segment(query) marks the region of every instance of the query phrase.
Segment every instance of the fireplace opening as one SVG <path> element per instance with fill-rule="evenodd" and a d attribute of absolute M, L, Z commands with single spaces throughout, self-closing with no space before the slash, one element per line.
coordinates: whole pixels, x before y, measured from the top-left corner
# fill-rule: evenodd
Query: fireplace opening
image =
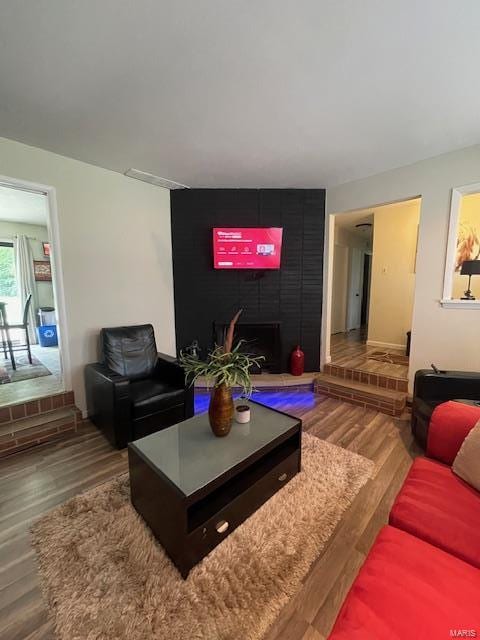
<path fill-rule="evenodd" d="M 257 356 L 264 356 L 265 360 L 261 362 L 259 367 L 252 371 L 252 373 L 268 372 L 269 373 L 281 373 L 281 352 L 280 329 L 280 322 L 238 322 L 235 328 L 235 345 L 240 339 L 245 341 L 241 348 L 245 352 Z M 216 344 L 223 344 L 228 327 L 228 323 L 220 322 L 214 322 L 214 340 Z"/>

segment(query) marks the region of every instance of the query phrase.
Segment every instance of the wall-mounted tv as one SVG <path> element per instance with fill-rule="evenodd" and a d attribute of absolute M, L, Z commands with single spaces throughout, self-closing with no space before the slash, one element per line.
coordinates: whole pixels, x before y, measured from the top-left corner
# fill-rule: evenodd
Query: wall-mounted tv
<path fill-rule="evenodd" d="M 280 267 L 283 228 L 213 228 L 213 243 L 214 269 L 279 269 Z"/>

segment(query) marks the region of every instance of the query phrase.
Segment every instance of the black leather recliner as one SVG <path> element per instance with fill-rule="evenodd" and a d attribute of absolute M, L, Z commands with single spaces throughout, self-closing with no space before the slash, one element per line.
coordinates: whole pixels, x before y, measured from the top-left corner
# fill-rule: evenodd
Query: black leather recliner
<path fill-rule="evenodd" d="M 461 400 L 480 401 L 480 372 L 454 371 L 443 371 L 431 369 L 423 369 L 417 371 L 415 375 L 411 422 L 412 432 L 416 440 L 422 447 L 426 448 L 430 418 L 436 406 L 449 400 Z"/>
<path fill-rule="evenodd" d="M 101 330 L 100 337 L 101 362 L 87 365 L 85 371 L 87 407 L 90 420 L 99 427 L 114 446 L 122 449 L 129 442 L 145 436 L 194 416 L 194 389 L 186 386 L 184 372 L 173 357 L 157 353 L 153 326 L 148 324 L 128 327 L 105 328 Z"/>

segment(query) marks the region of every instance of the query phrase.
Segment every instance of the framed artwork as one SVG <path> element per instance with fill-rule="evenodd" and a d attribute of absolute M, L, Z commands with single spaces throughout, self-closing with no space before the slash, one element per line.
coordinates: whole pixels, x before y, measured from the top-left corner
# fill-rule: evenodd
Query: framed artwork
<path fill-rule="evenodd" d="M 52 281 L 51 265 L 49 261 L 43 261 L 33 260 L 34 270 L 34 276 L 36 281 Z"/>
<path fill-rule="evenodd" d="M 49 242 L 42 242 L 43 252 L 44 256 L 49 257 L 50 257 L 51 253 L 50 244 Z"/>
<path fill-rule="evenodd" d="M 480 309 L 479 282 L 478 276 L 472 280 L 473 293 L 477 296 L 466 296 L 466 289 L 470 287 L 470 279 L 466 279 L 468 275 L 462 267 L 464 262 L 474 265 L 480 265 L 480 183 L 453 188 L 452 192 L 449 230 L 445 270 L 443 297 L 440 303 L 445 307 L 463 307 Z M 471 273 L 478 274 L 478 268 Z"/>

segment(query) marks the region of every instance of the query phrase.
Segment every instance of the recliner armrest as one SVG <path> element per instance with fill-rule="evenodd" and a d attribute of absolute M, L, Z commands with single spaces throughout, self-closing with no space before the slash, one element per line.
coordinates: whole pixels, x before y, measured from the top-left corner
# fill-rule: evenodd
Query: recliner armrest
<path fill-rule="evenodd" d="M 162 353 L 158 353 L 158 357 L 155 369 L 154 376 L 178 388 L 186 388 L 187 386 L 185 376 L 185 372 L 178 362 L 176 358 Z"/>
<path fill-rule="evenodd" d="M 184 403 L 185 411 L 185 419 L 191 418 L 194 414 L 194 386 L 187 382 L 184 370 L 183 369 L 176 358 L 162 353 L 158 353 L 158 358 L 155 373 L 159 378 L 180 389 L 185 389 Z"/>
<path fill-rule="evenodd" d="M 85 366 L 85 379 L 88 415 L 92 422 L 100 428 L 111 442 L 118 448 L 125 447 L 132 438 L 131 427 L 131 411 L 130 382 L 128 378 L 114 372 L 102 363 L 93 363 Z"/>
<path fill-rule="evenodd" d="M 113 371 L 104 364 L 102 363 L 94 363 L 86 365 L 86 369 L 91 370 L 94 374 L 94 375 L 102 378 L 112 383 L 117 385 L 129 383 L 129 379 L 125 376 L 123 376 Z"/>

